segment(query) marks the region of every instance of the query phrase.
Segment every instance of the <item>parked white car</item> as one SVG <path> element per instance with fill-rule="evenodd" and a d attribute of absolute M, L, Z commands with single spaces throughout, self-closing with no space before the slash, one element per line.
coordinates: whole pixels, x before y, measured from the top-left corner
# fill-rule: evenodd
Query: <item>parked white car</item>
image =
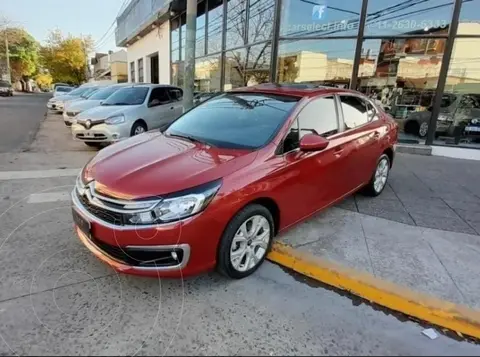
<path fill-rule="evenodd" d="M 93 86 L 89 85 L 90 86 L 84 86 L 77 88 L 70 92 L 64 95 L 56 96 L 52 97 L 47 103 L 47 108 L 54 111 L 59 112 L 63 112 L 64 107 L 64 103 L 71 100 L 80 98 L 81 99 L 85 99 L 88 94 L 92 91 Z"/>
<path fill-rule="evenodd" d="M 99 106 L 82 112 L 74 118 L 72 126 L 73 139 L 82 141 L 89 146 L 98 146 L 105 143 L 112 143 L 157 128 L 164 129 L 183 113 L 183 90 L 174 86 L 154 84 L 134 84 L 125 88 L 121 88 L 108 98 Z"/>
<path fill-rule="evenodd" d="M 88 98 L 74 101 L 67 102 L 64 106 L 63 117 L 65 125 L 70 126 L 72 125 L 73 118 L 79 114 L 84 111 L 98 106 L 102 104 L 102 102 L 118 90 L 127 86 L 131 86 L 131 84 L 116 84 L 104 88 L 100 88 L 90 96 Z"/>

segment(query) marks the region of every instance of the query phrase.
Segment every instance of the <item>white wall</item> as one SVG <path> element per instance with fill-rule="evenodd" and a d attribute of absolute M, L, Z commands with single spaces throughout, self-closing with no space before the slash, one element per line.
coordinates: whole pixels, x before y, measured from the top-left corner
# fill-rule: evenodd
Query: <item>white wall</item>
<path fill-rule="evenodd" d="M 150 82 L 149 63 L 150 59 L 148 56 L 158 51 L 159 59 L 159 80 L 161 84 L 170 84 L 170 59 L 169 22 L 167 21 L 158 28 L 153 29 L 152 31 L 128 47 L 127 48 L 128 74 L 128 81 L 131 82 L 130 67 L 130 62 L 135 62 L 136 81 L 138 81 L 138 59 L 143 58 L 144 78 L 144 82 Z"/>

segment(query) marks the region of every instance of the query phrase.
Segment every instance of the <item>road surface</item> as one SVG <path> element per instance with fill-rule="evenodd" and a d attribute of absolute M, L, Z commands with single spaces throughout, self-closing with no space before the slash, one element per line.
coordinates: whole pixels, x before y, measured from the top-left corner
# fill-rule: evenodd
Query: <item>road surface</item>
<path fill-rule="evenodd" d="M 0 153 L 5 152 L 10 152 L 21 151 L 25 149 L 33 138 L 43 119 L 46 111 L 46 104 L 51 95 L 47 93 L 32 94 L 20 93 L 15 93 L 14 97 L 0 97 Z"/>

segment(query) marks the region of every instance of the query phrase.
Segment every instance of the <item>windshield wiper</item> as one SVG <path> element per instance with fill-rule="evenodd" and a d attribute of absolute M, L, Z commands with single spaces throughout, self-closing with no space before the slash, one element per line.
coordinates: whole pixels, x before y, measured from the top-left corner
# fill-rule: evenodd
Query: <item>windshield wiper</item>
<path fill-rule="evenodd" d="M 199 143 L 210 146 L 214 147 L 216 146 L 206 141 L 189 135 L 177 134 L 168 134 L 168 136 L 175 137 L 184 138 L 190 140 L 190 141 Z"/>
<path fill-rule="evenodd" d="M 111 104 L 112 105 L 132 105 L 130 103 L 124 102 L 118 102 Z"/>

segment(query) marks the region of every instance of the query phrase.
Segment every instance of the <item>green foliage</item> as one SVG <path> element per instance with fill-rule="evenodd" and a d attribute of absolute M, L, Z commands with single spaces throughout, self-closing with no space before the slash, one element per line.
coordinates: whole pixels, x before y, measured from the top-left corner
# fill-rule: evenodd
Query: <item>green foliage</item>
<path fill-rule="evenodd" d="M 57 30 L 51 32 L 46 44 L 41 50 L 42 65 L 50 72 L 54 82 L 65 82 L 79 84 L 87 80 L 86 76 L 87 60 L 87 54 L 93 43 L 90 38 L 84 39 L 71 36 L 63 36 L 61 32 Z"/>
<path fill-rule="evenodd" d="M 10 62 L 12 81 L 23 79 L 30 77 L 37 73 L 39 66 L 39 45 L 31 35 L 22 28 L 14 28 L 12 27 L 0 32 L 0 52 L 4 58 L 5 54 L 5 35 L 8 39 Z"/>

